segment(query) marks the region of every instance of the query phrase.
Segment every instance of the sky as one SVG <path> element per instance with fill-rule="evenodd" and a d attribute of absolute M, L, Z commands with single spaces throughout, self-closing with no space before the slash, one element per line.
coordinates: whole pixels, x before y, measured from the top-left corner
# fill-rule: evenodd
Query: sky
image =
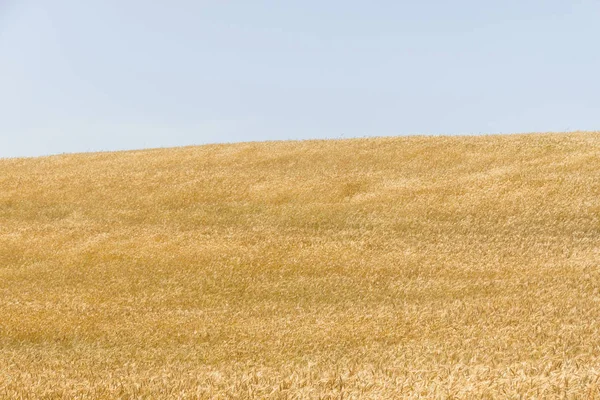
<path fill-rule="evenodd" d="M 0 158 L 80 152 L 165 147 L 225 142 L 427 134 L 431 135 L 482 134 L 600 129 L 600 55 L 597 42 L 600 37 L 600 2 L 596 0 L 520 0 L 486 1 L 477 0 L 367 1 L 339 0 L 231 1 L 174 0 L 170 1 L 114 0 L 0 0 Z"/>

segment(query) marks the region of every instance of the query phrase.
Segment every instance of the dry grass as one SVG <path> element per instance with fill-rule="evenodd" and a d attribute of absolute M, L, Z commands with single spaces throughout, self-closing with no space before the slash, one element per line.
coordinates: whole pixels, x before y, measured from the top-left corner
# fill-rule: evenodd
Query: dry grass
<path fill-rule="evenodd" d="M 0 398 L 437 398 L 600 398 L 600 132 L 476 137 L 422 137 L 216 145 L 162 150 L 0 160 Z"/>

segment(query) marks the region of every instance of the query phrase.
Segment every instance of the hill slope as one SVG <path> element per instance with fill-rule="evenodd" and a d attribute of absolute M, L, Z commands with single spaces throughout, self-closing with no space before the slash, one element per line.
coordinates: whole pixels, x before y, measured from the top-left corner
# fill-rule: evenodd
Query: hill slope
<path fill-rule="evenodd" d="M 600 396 L 600 139 L 596 133 L 470 137 L 416 137 L 349 140 L 257 143 L 0 160 L 0 374 L 0 397 L 273 397 L 433 397 Z"/>

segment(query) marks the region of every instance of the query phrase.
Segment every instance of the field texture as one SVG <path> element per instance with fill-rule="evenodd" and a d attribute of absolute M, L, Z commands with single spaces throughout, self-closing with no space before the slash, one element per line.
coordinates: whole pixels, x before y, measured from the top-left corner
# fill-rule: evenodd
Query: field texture
<path fill-rule="evenodd" d="M 600 398 L 600 132 L 469 137 L 421 137 L 215 145 L 173 149 L 0 160 L 0 398 L 472 398 Z"/>

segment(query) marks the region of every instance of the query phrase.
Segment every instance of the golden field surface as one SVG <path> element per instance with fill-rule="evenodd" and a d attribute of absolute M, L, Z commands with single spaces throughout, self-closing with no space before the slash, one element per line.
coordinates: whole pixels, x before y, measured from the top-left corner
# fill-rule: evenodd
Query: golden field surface
<path fill-rule="evenodd" d="M 463 137 L 415 137 L 228 144 L 168 149 L 0 160 L 0 398 L 270 398 L 274 399 L 477 398 L 600 398 L 600 133 L 569 133 Z"/>

